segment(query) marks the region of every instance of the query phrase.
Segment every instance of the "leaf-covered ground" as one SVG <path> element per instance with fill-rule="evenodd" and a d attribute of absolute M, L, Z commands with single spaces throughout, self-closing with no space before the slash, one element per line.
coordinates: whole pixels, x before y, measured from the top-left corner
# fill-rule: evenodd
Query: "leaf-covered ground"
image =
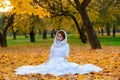
<path fill-rule="evenodd" d="M 47 61 L 49 55 L 49 51 L 50 47 L 36 46 L 30 45 L 24 46 L 20 45 L 22 46 L 12 46 L 5 48 L 0 48 L 0 80 L 120 80 L 120 47 L 105 47 L 105 46 L 101 49 L 93 50 L 89 48 L 91 47 L 85 46 L 80 47 L 76 46 L 71 46 L 70 49 L 70 53 L 68 61 L 73 62 L 80 64 L 92 63 L 93 64 L 102 68 L 103 68 L 103 71 L 96 73 L 92 72 L 88 74 L 80 75 L 82 74 L 76 74 L 74 75 L 68 74 L 61 76 L 56 77 L 56 76 L 49 74 L 44 75 L 38 74 L 33 74 L 21 76 L 19 75 L 15 75 L 14 71 L 17 67 L 25 65 L 37 65 L 43 63 Z"/>

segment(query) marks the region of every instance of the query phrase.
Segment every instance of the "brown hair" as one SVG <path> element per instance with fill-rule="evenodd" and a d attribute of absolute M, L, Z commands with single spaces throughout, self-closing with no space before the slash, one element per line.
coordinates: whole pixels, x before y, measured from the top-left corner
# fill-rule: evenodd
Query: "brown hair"
<path fill-rule="evenodd" d="M 65 37 L 65 33 L 62 31 L 60 31 L 56 34 L 60 33 L 62 36 L 64 41 Z"/>

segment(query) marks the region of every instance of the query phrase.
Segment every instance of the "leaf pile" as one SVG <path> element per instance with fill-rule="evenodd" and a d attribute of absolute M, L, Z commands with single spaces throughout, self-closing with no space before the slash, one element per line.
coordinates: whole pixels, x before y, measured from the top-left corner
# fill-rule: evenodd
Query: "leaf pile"
<path fill-rule="evenodd" d="M 31 45 L 28 45 L 24 46 L 12 46 L 5 48 L 0 48 L 0 80 L 119 80 L 120 78 L 120 47 L 103 47 L 103 49 L 99 49 L 95 50 L 90 49 L 90 47 L 86 46 L 81 46 L 83 47 L 77 46 L 71 46 L 70 49 L 70 53 L 68 61 L 77 63 L 78 64 L 82 65 L 88 63 L 90 63 L 100 67 L 103 68 L 103 71 L 99 72 L 92 72 L 88 74 L 80 75 L 82 74 L 73 74 L 75 75 L 68 74 L 61 76 L 55 76 L 51 74 L 42 75 L 40 74 L 31 74 L 22 76 L 20 75 L 15 75 L 15 74 L 14 70 L 18 67 L 28 65 L 37 65 L 43 63 L 47 61 L 49 56 L 50 47 L 35 46 Z"/>

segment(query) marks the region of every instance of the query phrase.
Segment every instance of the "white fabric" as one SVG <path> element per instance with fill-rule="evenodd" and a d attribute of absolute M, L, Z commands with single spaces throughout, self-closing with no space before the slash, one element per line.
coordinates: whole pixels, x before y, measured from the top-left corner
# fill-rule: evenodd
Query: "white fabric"
<path fill-rule="evenodd" d="M 56 37 L 53 44 L 51 47 L 50 56 L 48 61 L 42 64 L 35 66 L 25 66 L 19 67 L 16 69 L 16 73 L 15 74 L 23 75 L 28 74 L 33 74 L 35 73 L 40 74 L 38 73 L 43 74 L 53 74 L 57 76 L 67 74 L 71 73 L 70 74 L 80 73 L 78 74 L 86 74 L 90 72 L 97 72 L 102 70 L 102 68 L 100 68 L 92 64 L 79 65 L 75 63 L 71 62 L 69 62 L 64 58 L 67 57 L 68 57 L 69 51 L 69 45 L 67 43 L 67 36 L 65 32 L 64 31 L 65 35 L 65 40 L 61 41 L 62 42 L 57 42 L 56 39 Z"/>

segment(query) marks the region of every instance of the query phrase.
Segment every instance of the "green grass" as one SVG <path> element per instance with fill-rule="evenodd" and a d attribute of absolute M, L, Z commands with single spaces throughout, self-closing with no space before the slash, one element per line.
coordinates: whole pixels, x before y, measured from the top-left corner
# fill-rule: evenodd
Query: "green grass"
<path fill-rule="evenodd" d="M 107 36 L 100 36 L 98 37 L 101 44 L 101 45 L 108 46 L 120 46 L 120 35 L 115 36 L 117 37 Z"/>
<path fill-rule="evenodd" d="M 35 38 L 36 40 L 36 42 L 31 43 L 30 40 L 29 36 L 28 38 L 23 37 L 25 36 L 20 36 L 20 35 L 16 37 L 18 39 L 14 40 L 13 41 L 12 36 L 7 36 L 7 40 L 8 46 L 15 45 L 36 45 L 47 46 L 51 46 L 52 42 L 53 44 L 54 39 L 50 38 L 50 35 L 47 35 L 47 40 L 43 40 L 42 37 L 37 35 Z M 112 36 L 98 36 L 98 38 L 102 46 L 120 46 L 120 35 L 117 35 L 117 36 L 113 38 Z M 83 44 L 79 38 L 79 35 L 75 34 L 69 34 L 68 37 L 68 42 L 70 45 L 77 46 L 84 46 L 89 45 L 89 43 L 85 44 Z"/>
<path fill-rule="evenodd" d="M 13 41 L 12 36 L 8 36 L 7 39 L 8 46 L 11 45 L 29 45 L 27 44 L 32 45 L 40 45 L 45 46 L 43 45 L 47 46 L 48 44 L 48 46 L 52 44 L 53 40 L 54 39 L 51 39 L 48 35 L 48 39 L 47 40 L 43 40 L 41 36 L 35 36 L 35 40 L 37 41 L 34 42 L 30 42 L 30 38 L 28 37 L 29 38 L 25 38 L 25 36 L 17 36 L 15 41 L 14 39 Z"/>

